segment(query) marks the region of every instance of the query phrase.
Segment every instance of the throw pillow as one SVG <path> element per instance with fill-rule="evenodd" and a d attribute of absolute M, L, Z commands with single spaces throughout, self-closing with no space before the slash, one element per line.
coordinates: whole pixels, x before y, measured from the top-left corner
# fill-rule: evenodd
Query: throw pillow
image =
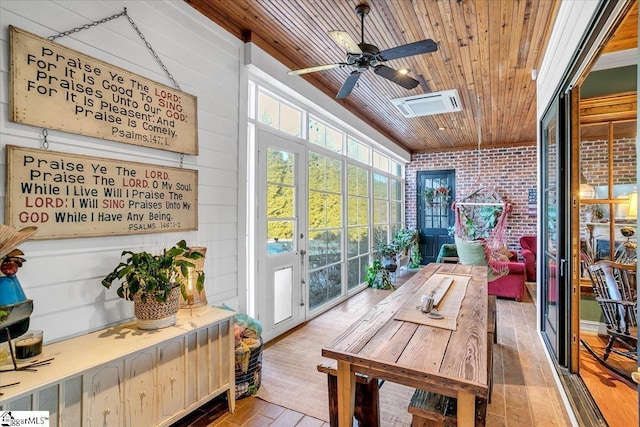
<path fill-rule="evenodd" d="M 461 264 L 466 265 L 489 266 L 488 271 L 488 281 L 490 282 L 495 280 L 508 274 L 508 268 L 507 263 L 501 260 L 488 259 L 488 253 L 490 254 L 485 241 L 481 240 L 475 240 L 471 241 L 462 239 L 456 236 L 455 239 L 459 260 Z"/>

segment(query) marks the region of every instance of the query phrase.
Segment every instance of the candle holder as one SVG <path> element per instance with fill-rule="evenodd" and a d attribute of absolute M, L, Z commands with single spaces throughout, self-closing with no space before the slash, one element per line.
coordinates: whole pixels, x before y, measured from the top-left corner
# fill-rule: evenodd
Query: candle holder
<path fill-rule="evenodd" d="M 37 356 L 42 353 L 43 337 L 43 330 L 32 330 L 34 331 L 29 331 L 15 340 L 14 346 L 16 359 L 22 360 L 31 358 Z"/>

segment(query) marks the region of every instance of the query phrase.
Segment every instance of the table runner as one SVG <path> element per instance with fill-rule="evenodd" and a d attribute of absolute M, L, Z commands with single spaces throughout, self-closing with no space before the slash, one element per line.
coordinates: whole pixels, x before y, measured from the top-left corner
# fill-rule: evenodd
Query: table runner
<path fill-rule="evenodd" d="M 452 330 L 456 330 L 457 326 L 457 317 L 471 276 L 447 273 L 434 273 L 397 312 L 394 317 L 395 320 L 405 321 Z M 422 295 L 431 295 L 434 290 L 438 293 L 437 289 L 442 283 L 445 287 L 448 280 L 452 280 L 451 285 L 436 308 L 438 313 L 445 317 L 441 319 L 433 319 L 419 309 L 421 302 Z"/>

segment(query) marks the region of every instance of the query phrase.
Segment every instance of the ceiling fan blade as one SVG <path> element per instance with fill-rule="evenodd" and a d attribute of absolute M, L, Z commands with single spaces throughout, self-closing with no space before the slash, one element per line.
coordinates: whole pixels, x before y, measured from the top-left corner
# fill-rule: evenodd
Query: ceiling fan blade
<path fill-rule="evenodd" d="M 335 98 L 341 99 L 345 98 L 349 95 L 354 87 L 360 76 L 361 72 L 355 69 L 348 77 L 343 84 Z"/>
<path fill-rule="evenodd" d="M 437 51 L 438 46 L 432 39 L 424 40 L 399 46 L 382 51 L 379 55 L 385 61 L 421 54 Z"/>
<path fill-rule="evenodd" d="M 345 49 L 347 53 L 357 54 L 361 54 L 363 53 L 358 44 L 352 38 L 348 33 L 341 31 L 329 31 L 329 34 L 337 44 Z"/>
<path fill-rule="evenodd" d="M 379 75 L 407 89 L 412 89 L 416 87 L 420 82 L 408 76 L 403 74 L 396 70 L 384 65 L 379 65 L 374 68 L 374 72 Z"/>
<path fill-rule="evenodd" d="M 329 64 L 311 67 L 297 70 L 293 70 L 288 72 L 288 75 L 298 75 L 303 74 L 320 71 L 331 69 L 343 66 L 348 64 L 340 63 L 336 63 L 332 64 Z"/>

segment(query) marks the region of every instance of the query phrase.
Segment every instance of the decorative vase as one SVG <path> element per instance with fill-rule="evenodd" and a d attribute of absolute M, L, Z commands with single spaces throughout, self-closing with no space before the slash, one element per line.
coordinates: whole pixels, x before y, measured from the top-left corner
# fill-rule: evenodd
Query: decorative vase
<path fill-rule="evenodd" d="M 140 294 L 134 295 L 134 311 L 137 321 L 137 328 L 145 330 L 151 330 L 164 328 L 172 326 L 176 324 L 176 315 L 179 309 L 180 286 L 175 286 L 171 291 L 170 295 L 166 302 L 159 302 L 154 298 L 148 295 L 144 301 Z"/>
<path fill-rule="evenodd" d="M 27 299 L 21 286 L 18 280 L 16 275 L 0 276 L 0 306 L 10 305 L 26 301 Z"/>
<path fill-rule="evenodd" d="M 207 300 L 205 290 L 199 291 L 198 292 L 197 285 L 198 274 L 202 274 L 204 271 L 205 258 L 207 247 L 191 247 L 190 252 L 197 252 L 203 255 L 203 257 L 194 260 L 184 259 L 194 264 L 194 268 L 188 268 L 188 277 L 183 277 L 184 296 L 181 291 L 180 300 L 180 309 L 191 309 L 203 307 L 207 305 Z"/>

